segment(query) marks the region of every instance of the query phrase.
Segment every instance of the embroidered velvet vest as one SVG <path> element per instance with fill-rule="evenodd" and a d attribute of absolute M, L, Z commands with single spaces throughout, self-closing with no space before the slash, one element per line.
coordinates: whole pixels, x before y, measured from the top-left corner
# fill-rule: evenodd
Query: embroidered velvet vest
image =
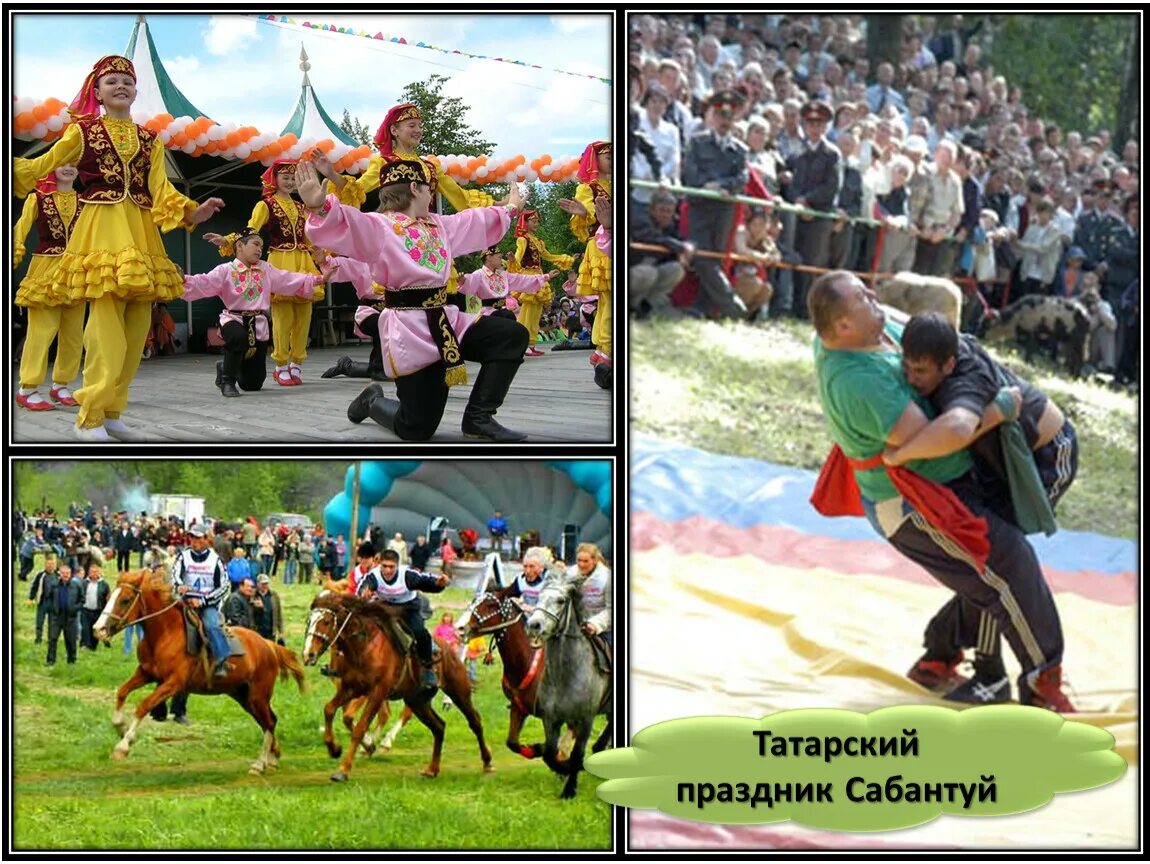
<path fill-rule="evenodd" d="M 71 218 L 66 224 L 55 202 L 54 193 L 45 194 L 37 190 L 36 195 L 39 214 L 36 221 L 36 226 L 39 239 L 38 245 L 32 254 L 41 255 L 59 255 L 64 253 L 71 230 L 82 207 L 78 198 Z"/>
<path fill-rule="evenodd" d="M 133 123 L 138 143 L 137 152 L 126 162 L 118 152 L 102 119 L 79 121 L 83 136 L 83 150 L 77 166 L 82 188 L 78 198 L 83 203 L 104 204 L 120 203 L 128 198 L 143 209 L 151 209 L 153 203 L 148 185 L 152 148 L 157 136 L 154 132 Z"/>
<path fill-rule="evenodd" d="M 308 245 L 304 232 L 305 220 L 304 209 L 301 204 L 296 206 L 296 216 L 293 220 L 275 196 L 268 196 L 263 199 L 268 208 L 270 217 L 266 227 L 269 237 L 269 251 L 288 251 L 298 249 L 306 249 Z"/>
<path fill-rule="evenodd" d="M 534 235 L 526 234 L 527 244 L 520 266 L 522 271 L 541 271 L 542 267 L 542 260 L 539 247 L 540 241 Z"/>

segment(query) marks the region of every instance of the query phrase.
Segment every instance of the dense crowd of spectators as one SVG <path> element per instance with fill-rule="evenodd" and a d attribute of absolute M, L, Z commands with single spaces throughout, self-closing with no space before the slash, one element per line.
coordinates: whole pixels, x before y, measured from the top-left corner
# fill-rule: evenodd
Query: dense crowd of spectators
<path fill-rule="evenodd" d="M 900 62 L 869 67 L 865 20 L 863 15 L 641 15 L 630 17 L 630 177 L 784 200 L 833 217 L 767 212 L 755 246 L 737 242 L 736 225 L 758 215 L 749 210 L 728 226 L 713 203 L 638 186 L 630 189 L 632 240 L 666 246 L 669 252 L 631 251 L 632 315 L 717 314 L 756 320 L 783 315 L 806 316 L 805 289 L 811 276 L 775 266 L 779 262 L 880 273 L 908 269 L 924 275 L 958 277 L 968 296 L 965 321 L 972 328 L 982 313 L 1030 293 L 1081 298 L 1099 334 L 1112 334 L 1119 344 L 1094 356 L 1127 381 L 1136 378 L 1139 249 L 1137 140 L 1124 141 L 1116 154 L 1107 129 L 1063 129 L 1032 114 L 1019 91 L 986 62 L 979 39 L 982 18 L 968 28 L 962 16 L 904 15 Z M 720 152 L 739 150 L 748 166 L 745 176 L 709 171 Z M 701 251 L 747 254 L 754 263 L 725 260 L 714 278 Z M 693 227 L 691 215 L 722 224 L 722 236 Z M 690 290 L 690 270 L 698 276 L 698 299 Z"/>

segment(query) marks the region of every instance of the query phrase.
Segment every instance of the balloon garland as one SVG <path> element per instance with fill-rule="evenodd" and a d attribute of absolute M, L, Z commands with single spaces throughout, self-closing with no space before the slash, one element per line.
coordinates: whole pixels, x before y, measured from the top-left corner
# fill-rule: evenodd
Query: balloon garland
<path fill-rule="evenodd" d="M 233 123 L 219 124 L 207 117 L 174 116 L 163 113 L 150 117 L 134 115 L 135 122 L 159 134 L 166 147 L 192 156 L 213 155 L 227 159 L 269 165 L 277 158 L 303 159 L 317 147 L 331 159 L 337 171 L 355 175 L 366 170 L 375 151 L 368 145 L 350 146 L 329 138 L 300 140 L 293 132 L 282 135 L 262 133 L 255 126 L 239 126 Z M 565 155 L 557 157 L 545 154 L 531 160 L 522 154 L 508 157 L 446 155 L 437 157 L 442 170 L 460 182 L 481 185 L 488 183 L 521 181 L 562 182 L 574 179 L 578 168 L 578 156 Z M 65 127 L 71 122 L 66 103 L 54 98 L 39 102 L 26 98 L 16 98 L 14 108 L 14 135 L 23 140 L 54 141 L 63 135 Z"/>

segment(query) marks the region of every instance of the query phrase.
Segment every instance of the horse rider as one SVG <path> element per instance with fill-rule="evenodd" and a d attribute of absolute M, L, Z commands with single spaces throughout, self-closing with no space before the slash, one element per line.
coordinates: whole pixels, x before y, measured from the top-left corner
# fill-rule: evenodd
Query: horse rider
<path fill-rule="evenodd" d="M 184 550 L 176 560 L 172 573 L 172 581 L 176 591 L 186 605 L 198 611 L 215 665 L 213 674 L 216 679 L 227 677 L 227 663 L 230 652 L 221 624 L 219 606 L 229 593 L 230 584 L 223 561 L 209 545 L 206 529 L 197 523 L 188 529 L 191 548 Z"/>
<path fill-rule="evenodd" d="M 427 631 L 421 611 L 420 592 L 439 593 L 449 585 L 451 579 L 443 574 L 436 576 L 399 565 L 399 554 L 388 548 L 379 553 L 379 565 L 370 571 L 359 581 L 358 596 L 400 607 L 404 621 L 414 637 L 416 652 L 422 668 L 421 687 L 433 692 L 438 686 L 438 680 L 433 667 L 433 646 L 431 634 Z"/>
<path fill-rule="evenodd" d="M 601 635 L 606 643 L 613 647 L 611 630 L 612 612 L 612 592 L 611 571 L 598 547 L 592 543 L 582 543 L 577 548 L 575 565 L 568 569 L 567 577 L 579 583 L 578 603 L 577 607 L 583 632 L 590 636 Z"/>
<path fill-rule="evenodd" d="M 512 584 L 507 593 L 507 597 L 518 598 L 516 602 L 520 609 L 526 614 L 530 614 L 538 604 L 540 591 L 546 578 L 545 571 L 550 562 L 548 551 L 541 547 L 533 547 L 525 553 L 522 563 L 523 572 Z"/>

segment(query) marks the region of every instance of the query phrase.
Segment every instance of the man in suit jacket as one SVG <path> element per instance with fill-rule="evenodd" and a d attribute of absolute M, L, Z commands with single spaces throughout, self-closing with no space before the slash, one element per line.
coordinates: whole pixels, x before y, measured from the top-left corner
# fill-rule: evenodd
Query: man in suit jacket
<path fill-rule="evenodd" d="M 68 664 L 75 663 L 78 616 L 83 600 L 83 590 L 78 580 L 73 578 L 71 568 L 63 564 L 56 575 L 45 577 L 43 589 L 48 598 L 48 639 L 46 665 L 55 666 L 58 641 L 62 633 L 64 640 Z"/>
<path fill-rule="evenodd" d="M 130 570 L 130 553 L 137 548 L 137 539 L 128 521 L 123 519 L 115 533 L 113 540 L 113 547 L 117 556 L 117 571 L 122 573 Z"/>
<path fill-rule="evenodd" d="M 46 581 L 51 581 L 57 579 L 57 570 L 58 562 L 55 557 L 47 557 L 44 563 L 44 568 L 33 578 L 28 597 L 28 604 L 35 604 L 35 644 L 41 644 L 43 635 L 44 624 L 48 616 L 50 594 L 45 591 Z"/>
<path fill-rule="evenodd" d="M 805 104 L 800 112 L 807 138 L 802 152 L 787 159 L 787 167 L 792 174 L 792 180 L 786 186 L 785 199 L 804 208 L 822 212 L 832 212 L 840 183 L 838 168 L 840 160 L 839 150 L 824 137 L 833 113 L 829 105 L 820 99 Z M 795 249 L 807 266 L 827 267 L 829 263 L 830 239 L 834 222 L 827 218 L 800 215 L 796 234 Z M 801 272 L 796 278 L 793 314 L 804 320 L 807 316 L 806 297 L 813 275 Z"/>
<path fill-rule="evenodd" d="M 83 590 L 83 597 L 80 612 L 80 638 L 82 646 L 94 652 L 98 647 L 98 643 L 93 632 L 93 627 L 105 605 L 111 590 L 102 576 L 100 565 L 94 563 L 89 566 L 88 577 L 82 584 Z"/>
<path fill-rule="evenodd" d="M 857 166 L 856 154 L 858 146 L 854 133 L 848 130 L 844 130 L 839 133 L 837 144 L 841 156 L 838 167 L 840 186 L 833 206 L 840 217 L 833 225 L 830 240 L 829 266 L 833 269 L 857 269 L 859 250 L 866 226 L 855 224 L 850 220 L 861 215 L 863 191 L 862 176 Z"/>

